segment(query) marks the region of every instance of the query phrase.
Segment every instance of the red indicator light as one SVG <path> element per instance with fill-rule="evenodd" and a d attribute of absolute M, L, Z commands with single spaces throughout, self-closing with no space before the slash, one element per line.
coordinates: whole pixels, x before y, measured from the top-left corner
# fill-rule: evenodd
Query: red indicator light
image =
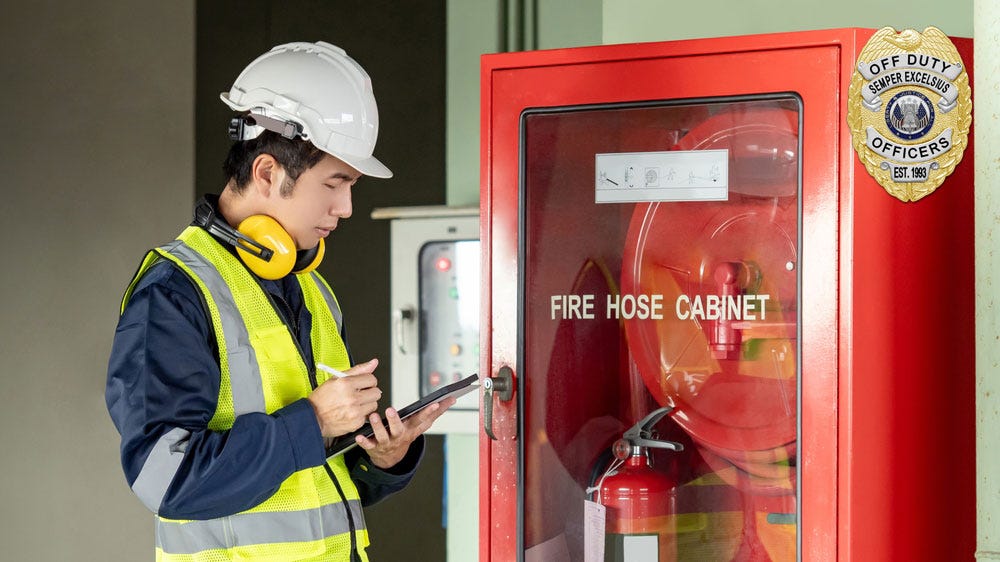
<path fill-rule="evenodd" d="M 448 271 L 451 267 L 452 263 L 449 259 L 445 257 L 441 257 L 436 261 L 435 265 L 438 270 L 443 272 Z"/>

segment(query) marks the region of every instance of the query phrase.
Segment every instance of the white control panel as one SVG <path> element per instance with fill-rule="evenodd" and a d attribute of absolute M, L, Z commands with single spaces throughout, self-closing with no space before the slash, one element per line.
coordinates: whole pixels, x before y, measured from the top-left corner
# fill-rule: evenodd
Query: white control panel
<path fill-rule="evenodd" d="M 480 280 L 480 254 L 478 208 L 417 207 L 380 209 L 371 216 L 391 219 L 391 334 L 392 368 L 391 400 L 394 407 L 402 407 L 444 386 L 479 372 Z M 479 426 L 479 391 L 465 395 L 436 421 L 428 433 L 443 434 L 464 433 L 477 434 Z"/>

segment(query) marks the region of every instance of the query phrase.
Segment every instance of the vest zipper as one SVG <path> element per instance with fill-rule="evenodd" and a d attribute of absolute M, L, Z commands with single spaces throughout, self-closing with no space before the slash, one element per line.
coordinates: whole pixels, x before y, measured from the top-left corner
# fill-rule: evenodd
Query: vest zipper
<path fill-rule="evenodd" d="M 279 308 L 274 298 L 260 283 L 256 276 L 253 277 L 268 300 L 279 319 L 289 332 L 293 343 L 303 363 L 307 370 L 308 378 L 311 389 L 315 390 L 318 386 L 317 376 L 314 365 L 308 364 L 305 359 L 305 354 L 300 344 L 296 333 L 289 324 L 290 319 L 286 318 L 279 310 Z M 290 315 L 292 310 L 285 303 Z"/>
<path fill-rule="evenodd" d="M 314 365 L 309 365 L 305 360 L 305 354 L 298 340 L 297 334 L 289 327 L 289 319 L 284 318 L 278 308 L 273 296 L 261 285 L 259 279 L 254 275 L 255 280 L 289 333 L 302 362 L 306 367 L 311 388 L 315 390 L 318 386 L 316 371 Z M 340 484 L 328 463 L 324 461 L 323 465 L 330 479 L 334 485 L 341 499 L 341 503 L 344 507 L 347 517 L 351 547 L 350 562 L 362 562 L 357 549 L 356 528 L 350 506 Z"/>

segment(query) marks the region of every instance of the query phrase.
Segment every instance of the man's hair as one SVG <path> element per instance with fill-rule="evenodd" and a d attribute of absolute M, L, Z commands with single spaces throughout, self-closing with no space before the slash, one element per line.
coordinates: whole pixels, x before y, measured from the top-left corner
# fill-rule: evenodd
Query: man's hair
<path fill-rule="evenodd" d="M 234 142 L 223 165 L 223 169 L 227 183 L 231 184 L 236 193 L 242 193 L 250 181 L 253 161 L 261 154 L 269 154 L 283 167 L 289 179 L 281 188 L 280 195 L 290 196 L 294 181 L 306 170 L 317 164 L 326 154 L 310 142 L 299 139 L 291 140 L 271 131 L 265 131 L 255 139 Z"/>

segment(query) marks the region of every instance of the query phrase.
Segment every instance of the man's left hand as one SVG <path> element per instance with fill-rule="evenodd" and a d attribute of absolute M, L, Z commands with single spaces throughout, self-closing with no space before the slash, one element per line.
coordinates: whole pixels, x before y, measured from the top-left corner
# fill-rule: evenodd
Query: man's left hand
<path fill-rule="evenodd" d="M 387 408 L 385 416 L 389 426 L 387 431 L 377 412 L 369 414 L 369 420 L 374 432 L 372 439 L 358 435 L 356 441 L 367 453 L 373 464 L 382 469 L 390 468 L 402 460 L 406 454 L 411 443 L 419 436 L 429 429 L 436 419 L 455 403 L 455 398 L 449 398 L 431 405 L 403 421 L 394 408 Z"/>

